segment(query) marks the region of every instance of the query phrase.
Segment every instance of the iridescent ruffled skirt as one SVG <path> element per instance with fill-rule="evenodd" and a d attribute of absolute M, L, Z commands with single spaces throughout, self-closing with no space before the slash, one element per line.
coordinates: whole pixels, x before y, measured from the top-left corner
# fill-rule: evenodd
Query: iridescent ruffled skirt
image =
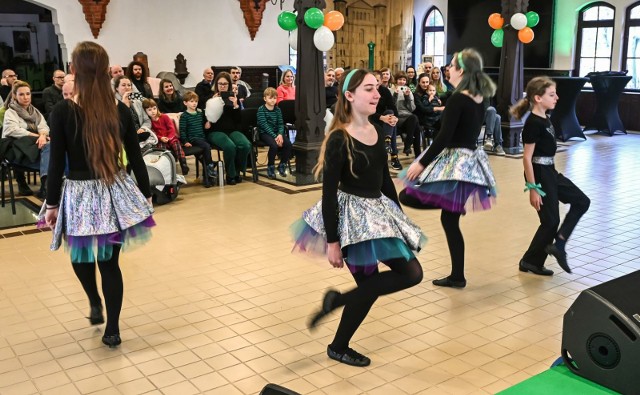
<path fill-rule="evenodd" d="M 495 178 L 489 164 L 488 157 L 482 147 L 475 150 L 461 148 L 445 148 L 423 171 L 415 180 L 409 181 L 406 177 L 406 170 L 399 175 L 406 187 L 404 192 L 409 196 L 413 197 L 427 207 L 437 207 L 451 212 L 462 213 L 469 211 L 478 211 L 490 209 L 492 204 L 495 204 L 496 190 Z"/>
<path fill-rule="evenodd" d="M 103 261 L 111 258 L 114 245 L 119 245 L 125 250 L 135 245 L 146 242 L 151 236 L 150 228 L 156 225 L 152 217 L 154 210 L 130 176 L 123 172 L 110 185 L 98 179 L 88 180 L 75 180 L 65 179 L 62 188 L 57 221 L 53 231 L 53 238 L 50 248 L 57 251 L 64 242 L 66 250 L 70 252 L 72 263 Z M 44 226 L 45 201 L 40 217 L 39 226 Z"/>
<path fill-rule="evenodd" d="M 344 259 L 352 272 L 362 269 L 367 273 L 373 272 L 377 266 L 378 262 L 399 258 L 409 260 L 414 258 L 413 250 L 418 252 L 426 242 L 426 238 L 417 225 L 413 223 L 395 203 L 384 195 L 378 198 L 365 198 L 338 191 L 338 232 Z M 291 228 L 294 239 L 293 251 L 322 255 L 326 255 L 327 249 L 327 238 L 322 215 L 322 205 L 321 201 L 304 212 L 302 218 L 294 223 Z"/>

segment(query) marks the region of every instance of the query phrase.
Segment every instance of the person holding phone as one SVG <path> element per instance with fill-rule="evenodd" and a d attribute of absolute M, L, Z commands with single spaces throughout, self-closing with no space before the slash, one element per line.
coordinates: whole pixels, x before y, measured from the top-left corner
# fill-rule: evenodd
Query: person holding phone
<path fill-rule="evenodd" d="M 133 120 L 138 136 L 140 148 L 155 146 L 158 142 L 157 136 L 152 130 L 152 124 L 142 105 L 143 94 L 133 91 L 131 80 L 125 76 L 119 76 L 113 81 L 116 88 L 115 97 L 131 110 Z"/>
<path fill-rule="evenodd" d="M 219 98 L 224 102 L 222 115 L 216 120 L 208 119 L 212 122 L 211 131 L 206 137 L 209 143 L 222 149 L 224 153 L 225 163 L 226 181 L 228 185 L 234 185 L 243 181 L 240 172 L 246 172 L 248 156 L 251 150 L 251 143 L 243 133 L 239 131 L 241 122 L 240 115 L 241 109 L 237 98 L 231 90 L 232 84 L 232 79 L 229 73 L 221 72 L 216 77 L 214 81 L 213 90 L 214 94 L 212 100 Z"/>

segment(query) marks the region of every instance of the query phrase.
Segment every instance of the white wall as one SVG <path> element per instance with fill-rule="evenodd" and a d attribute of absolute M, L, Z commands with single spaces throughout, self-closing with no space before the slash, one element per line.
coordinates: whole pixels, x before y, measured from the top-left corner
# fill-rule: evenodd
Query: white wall
<path fill-rule="evenodd" d="M 106 19 L 99 34 L 98 39 L 94 39 L 79 2 L 75 0 L 26 0 L 53 10 L 53 20 L 63 52 L 63 61 L 67 62 L 76 43 L 87 40 L 96 41 L 107 49 L 112 63 L 128 64 L 139 50 L 147 55 L 151 75 L 155 76 L 159 71 L 174 71 L 174 58 L 181 52 L 185 57 L 190 74 L 185 83 L 186 86 L 193 86 L 202 79 L 202 70 L 211 65 L 288 65 L 288 34 L 277 25 L 277 17 L 281 11 L 279 5 L 274 6 L 269 1 L 263 16 L 262 24 L 256 35 L 255 40 L 251 41 L 238 0 L 111 0 L 107 7 Z M 293 2 L 289 0 L 284 3 L 288 10 L 292 10 Z"/>

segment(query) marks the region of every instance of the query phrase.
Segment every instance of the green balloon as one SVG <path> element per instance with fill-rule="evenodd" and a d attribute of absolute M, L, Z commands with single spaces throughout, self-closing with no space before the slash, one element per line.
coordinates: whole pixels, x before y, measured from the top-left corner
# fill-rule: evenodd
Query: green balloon
<path fill-rule="evenodd" d="M 491 37 L 491 42 L 494 46 L 499 48 L 503 46 L 504 33 L 503 29 L 496 29 L 493 33 Z"/>
<path fill-rule="evenodd" d="M 534 27 L 538 24 L 540 19 L 539 14 L 533 11 L 530 11 L 526 13 L 527 23 L 527 27 L 531 27 L 530 28 Z"/>
<path fill-rule="evenodd" d="M 317 8 L 313 7 L 308 9 L 305 13 L 304 18 L 305 23 L 312 29 L 316 29 L 323 25 L 324 21 L 324 15 L 322 11 Z"/>
<path fill-rule="evenodd" d="M 294 13 L 287 11 L 283 11 L 278 17 L 278 23 L 281 28 L 287 31 L 291 31 L 297 28 L 296 20 L 296 16 Z"/>

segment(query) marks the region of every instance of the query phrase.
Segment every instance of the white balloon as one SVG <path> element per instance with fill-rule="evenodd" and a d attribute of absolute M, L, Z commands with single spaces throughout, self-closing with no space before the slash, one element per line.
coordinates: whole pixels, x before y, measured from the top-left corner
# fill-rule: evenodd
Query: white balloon
<path fill-rule="evenodd" d="M 325 26 L 321 26 L 315 31 L 314 36 L 314 43 L 317 49 L 324 52 L 329 51 L 333 47 L 335 39 L 333 33 L 329 28 Z"/>
<path fill-rule="evenodd" d="M 289 44 L 292 49 L 296 51 L 297 51 L 298 31 L 298 29 L 294 29 L 294 30 L 290 32 L 289 39 Z"/>
<path fill-rule="evenodd" d="M 527 20 L 526 16 L 522 13 L 516 13 L 511 17 L 510 22 L 511 26 L 516 30 L 520 30 L 527 26 Z"/>

